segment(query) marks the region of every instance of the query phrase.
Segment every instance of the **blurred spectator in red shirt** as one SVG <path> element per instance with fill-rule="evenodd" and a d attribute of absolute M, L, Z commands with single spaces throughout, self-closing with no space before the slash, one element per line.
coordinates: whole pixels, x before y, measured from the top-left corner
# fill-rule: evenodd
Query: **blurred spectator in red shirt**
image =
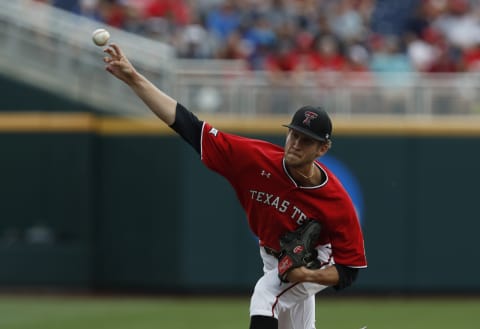
<path fill-rule="evenodd" d="M 316 53 L 314 47 L 315 37 L 309 32 L 305 30 L 298 33 L 295 38 L 295 44 L 296 48 L 294 50 L 298 58 L 298 63 L 299 69 L 306 71 L 315 71 L 317 63 L 316 62 Z"/>
<path fill-rule="evenodd" d="M 435 28 L 430 26 L 422 31 L 422 39 L 429 45 L 434 47 L 435 51 L 435 55 L 432 61 L 427 65 L 423 71 L 430 73 L 449 73 L 458 72 L 463 70 L 462 57 L 462 53 L 459 49 L 448 44 L 448 41 L 443 33 Z"/>
<path fill-rule="evenodd" d="M 127 15 L 128 8 L 126 4 L 121 1 L 110 0 L 112 1 L 105 1 L 101 7 L 104 18 L 105 23 L 112 26 L 119 28 L 124 28 L 126 23 L 128 13 Z"/>
<path fill-rule="evenodd" d="M 223 45 L 222 43 L 216 53 L 215 57 L 221 59 L 226 59 L 239 60 L 237 59 L 246 60 L 249 54 L 251 51 L 251 46 L 244 41 L 241 34 L 239 30 L 231 32 L 226 41 Z"/>
<path fill-rule="evenodd" d="M 190 22 L 190 13 L 188 5 L 186 4 L 184 0 L 151 0 L 149 4 L 144 8 L 146 9 L 145 13 L 146 17 L 162 17 L 171 21 L 178 26 L 184 26 Z"/>
<path fill-rule="evenodd" d="M 463 70 L 461 64 L 453 59 L 453 56 L 450 55 L 450 49 L 446 47 L 440 49 L 440 52 L 435 60 L 425 72 L 432 73 L 453 73 L 458 72 Z"/>
<path fill-rule="evenodd" d="M 337 39 L 332 35 L 323 35 L 318 38 L 316 42 L 316 51 L 313 56 L 313 62 L 314 60 L 313 68 L 318 71 L 340 71 L 344 70 L 346 63 L 345 58 L 340 51 L 340 47 Z"/>
<path fill-rule="evenodd" d="M 469 48 L 464 51 L 463 61 L 462 61 L 465 71 L 472 72 L 480 72 L 480 35 L 477 43 L 473 46 Z"/>
<path fill-rule="evenodd" d="M 285 40 L 281 42 L 274 48 L 275 50 L 268 55 L 265 62 L 265 69 L 274 74 L 272 75 L 278 76 L 277 73 L 290 72 L 297 70 L 299 67 L 299 57 L 292 45 L 291 42 Z"/>

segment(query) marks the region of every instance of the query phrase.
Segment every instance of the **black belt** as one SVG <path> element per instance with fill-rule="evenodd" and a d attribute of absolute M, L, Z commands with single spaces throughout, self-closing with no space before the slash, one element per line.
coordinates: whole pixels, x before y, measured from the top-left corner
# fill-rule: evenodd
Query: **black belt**
<path fill-rule="evenodd" d="M 278 259 L 281 253 L 280 252 L 266 246 L 263 247 L 266 253 L 272 256 L 273 256 Z"/>

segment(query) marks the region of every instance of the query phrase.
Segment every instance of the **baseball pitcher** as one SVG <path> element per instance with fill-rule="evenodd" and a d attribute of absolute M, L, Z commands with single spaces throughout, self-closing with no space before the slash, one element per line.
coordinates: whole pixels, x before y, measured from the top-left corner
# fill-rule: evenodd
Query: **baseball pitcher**
<path fill-rule="evenodd" d="M 284 148 L 268 142 L 225 133 L 198 118 L 178 102 L 160 90 L 142 75 L 138 73 L 117 45 L 111 44 L 105 50 L 106 70 L 127 84 L 148 107 L 156 115 L 175 131 L 198 152 L 202 162 L 209 168 L 227 179 L 236 193 L 238 199 L 246 213 L 250 229 L 258 238 L 264 273 L 256 284 L 250 303 L 250 329 L 315 329 L 315 294 L 329 286 L 342 290 L 352 284 L 357 276 L 359 269 L 367 267 L 362 232 L 351 199 L 336 176 L 318 161 L 331 147 L 332 123 L 327 113 L 320 107 L 306 106 L 297 110 L 290 123 L 286 124 L 287 132 Z"/>

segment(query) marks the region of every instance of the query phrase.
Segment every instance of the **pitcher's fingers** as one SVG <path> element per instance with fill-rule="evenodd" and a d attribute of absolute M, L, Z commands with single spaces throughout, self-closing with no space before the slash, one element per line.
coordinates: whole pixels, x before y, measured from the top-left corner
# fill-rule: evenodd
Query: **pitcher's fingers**
<path fill-rule="evenodd" d="M 114 43 L 110 44 L 110 47 L 113 48 L 118 56 L 122 57 L 124 56 L 122 51 L 118 45 Z"/>
<path fill-rule="evenodd" d="M 117 56 L 117 55 L 113 49 L 109 48 L 105 48 L 104 51 L 105 53 L 109 54 L 112 58 L 116 56 Z"/>

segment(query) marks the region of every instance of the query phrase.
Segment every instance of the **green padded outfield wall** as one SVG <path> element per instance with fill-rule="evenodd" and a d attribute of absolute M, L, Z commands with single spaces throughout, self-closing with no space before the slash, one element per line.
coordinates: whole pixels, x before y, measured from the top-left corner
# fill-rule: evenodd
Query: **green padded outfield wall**
<path fill-rule="evenodd" d="M 25 285 L 66 285 L 80 288 L 89 284 L 92 269 L 93 239 L 94 197 L 93 182 L 93 142 L 91 134 L 64 133 L 60 134 L 44 133 L 0 133 L 0 281 L 2 285 L 14 286 Z"/>
<path fill-rule="evenodd" d="M 182 210 L 185 205 L 182 201 L 183 185 L 178 175 L 182 154 L 178 146 L 179 141 L 175 138 L 167 136 L 102 136 L 97 149 L 99 167 L 96 178 L 99 193 L 98 212 L 96 227 L 94 287 L 110 289 L 141 289 L 171 291 L 182 288 L 181 265 L 183 249 L 181 234 L 184 226 L 182 215 Z"/>

